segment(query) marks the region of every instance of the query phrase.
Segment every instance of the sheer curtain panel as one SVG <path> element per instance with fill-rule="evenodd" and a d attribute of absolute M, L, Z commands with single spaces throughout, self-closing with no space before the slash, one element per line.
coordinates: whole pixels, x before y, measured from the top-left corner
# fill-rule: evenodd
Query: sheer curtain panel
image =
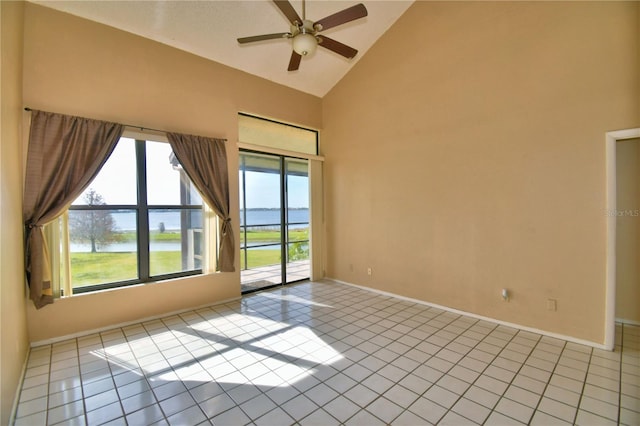
<path fill-rule="evenodd" d="M 229 201 L 229 186 L 227 160 L 225 140 L 173 133 L 166 133 L 174 153 L 189 177 L 201 194 L 204 199 L 211 208 L 222 220 L 218 267 L 220 272 L 234 272 L 235 241 L 231 223 Z"/>
<path fill-rule="evenodd" d="M 74 199 L 78 197 L 92 180 L 113 151 L 123 131 L 123 125 L 108 122 L 41 111 L 33 110 L 32 114 L 27 158 L 25 182 L 23 216 L 25 227 L 25 261 L 26 275 L 30 290 L 30 296 L 37 309 L 53 302 L 51 283 L 51 270 L 47 254 L 48 250 L 43 232 L 43 226 L 63 213 Z"/>

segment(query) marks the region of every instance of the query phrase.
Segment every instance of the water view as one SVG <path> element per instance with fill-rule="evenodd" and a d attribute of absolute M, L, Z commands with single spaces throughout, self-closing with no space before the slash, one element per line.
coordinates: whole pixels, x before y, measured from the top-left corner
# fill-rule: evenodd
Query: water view
<path fill-rule="evenodd" d="M 150 239 L 150 251 L 181 251 L 180 232 L 180 211 L 152 211 L 149 214 L 149 222 L 151 231 L 160 232 L 161 227 L 165 237 L 175 233 L 175 239 L 156 241 Z M 247 228 L 256 231 L 267 231 L 279 230 L 280 214 L 280 209 L 247 209 L 246 214 Z M 110 212 L 115 224 L 115 232 L 126 233 L 136 232 L 137 227 L 136 212 L 119 210 Z M 134 252 L 138 251 L 136 240 L 131 240 L 99 245 L 98 251 L 111 253 L 124 252 Z M 288 210 L 289 222 L 299 225 L 290 225 L 290 229 L 303 229 L 308 227 L 309 217 L 309 210 L 305 208 Z M 71 242 L 71 252 L 91 252 L 91 244 L 87 242 Z M 201 212 L 196 211 L 190 214 L 195 223 L 201 223 Z M 246 246 L 263 245 L 265 241 L 249 242 Z M 245 216 L 245 212 L 240 210 L 240 222 L 242 226 Z M 260 247 L 260 249 L 274 249 L 271 247 Z"/>

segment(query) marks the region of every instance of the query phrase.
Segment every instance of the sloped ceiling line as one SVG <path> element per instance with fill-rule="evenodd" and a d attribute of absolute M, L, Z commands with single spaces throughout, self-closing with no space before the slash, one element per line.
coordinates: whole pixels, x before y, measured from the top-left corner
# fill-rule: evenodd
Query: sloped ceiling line
<path fill-rule="evenodd" d="M 331 89 L 406 10 L 414 0 L 379 0 L 361 1 L 369 11 L 367 17 L 328 30 L 322 33 L 355 48 L 360 52 L 354 59 L 348 60 L 326 49 L 319 49 L 310 57 L 304 57 L 298 71 L 288 72 L 287 67 L 292 48 L 290 39 L 271 40 L 243 45 L 237 44 L 237 38 L 255 35 L 289 31 L 289 24 L 284 16 L 271 0 L 205 1 L 163 1 L 159 0 L 141 1 L 51 1 L 33 0 L 32 2 L 145 37 L 275 82 L 323 98 Z M 332 1 L 310 0 L 306 2 L 306 18 L 315 21 L 356 4 L 359 0 L 349 1 Z M 290 0 L 293 7 L 302 14 L 302 0 Z"/>

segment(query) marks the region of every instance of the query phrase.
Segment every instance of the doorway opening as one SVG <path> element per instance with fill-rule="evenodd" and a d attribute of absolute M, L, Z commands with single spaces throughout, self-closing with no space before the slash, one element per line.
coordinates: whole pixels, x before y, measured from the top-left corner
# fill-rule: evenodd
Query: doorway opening
<path fill-rule="evenodd" d="M 309 160 L 274 154 L 243 150 L 239 154 L 240 246 L 241 286 L 243 294 L 303 280 L 310 278 L 310 225 Z"/>
<path fill-rule="evenodd" d="M 618 204 L 617 199 L 617 142 L 633 139 L 640 138 L 640 128 L 632 129 L 616 131 L 606 133 L 606 204 L 605 211 L 607 218 L 606 241 L 606 290 L 604 347 L 609 350 L 613 350 L 615 345 L 616 311 L 617 278 L 616 271 L 618 266 L 616 249 L 617 241 Z"/>

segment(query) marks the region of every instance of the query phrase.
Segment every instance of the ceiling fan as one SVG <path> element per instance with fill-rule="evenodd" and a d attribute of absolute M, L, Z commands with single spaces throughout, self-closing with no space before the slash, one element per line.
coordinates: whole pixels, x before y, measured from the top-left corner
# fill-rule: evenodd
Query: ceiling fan
<path fill-rule="evenodd" d="M 328 16 L 315 22 L 306 19 L 305 0 L 302 3 L 302 19 L 288 0 L 272 0 L 275 4 L 291 23 L 289 32 L 269 34 L 248 37 L 238 38 L 238 42 L 242 44 L 273 39 L 292 39 L 293 49 L 289 64 L 288 71 L 298 71 L 302 57 L 313 53 L 318 45 L 341 55 L 351 60 L 359 51 L 342 43 L 320 34 L 320 32 L 354 20 L 362 18 L 367 16 L 367 10 L 363 4 L 358 4 Z"/>

